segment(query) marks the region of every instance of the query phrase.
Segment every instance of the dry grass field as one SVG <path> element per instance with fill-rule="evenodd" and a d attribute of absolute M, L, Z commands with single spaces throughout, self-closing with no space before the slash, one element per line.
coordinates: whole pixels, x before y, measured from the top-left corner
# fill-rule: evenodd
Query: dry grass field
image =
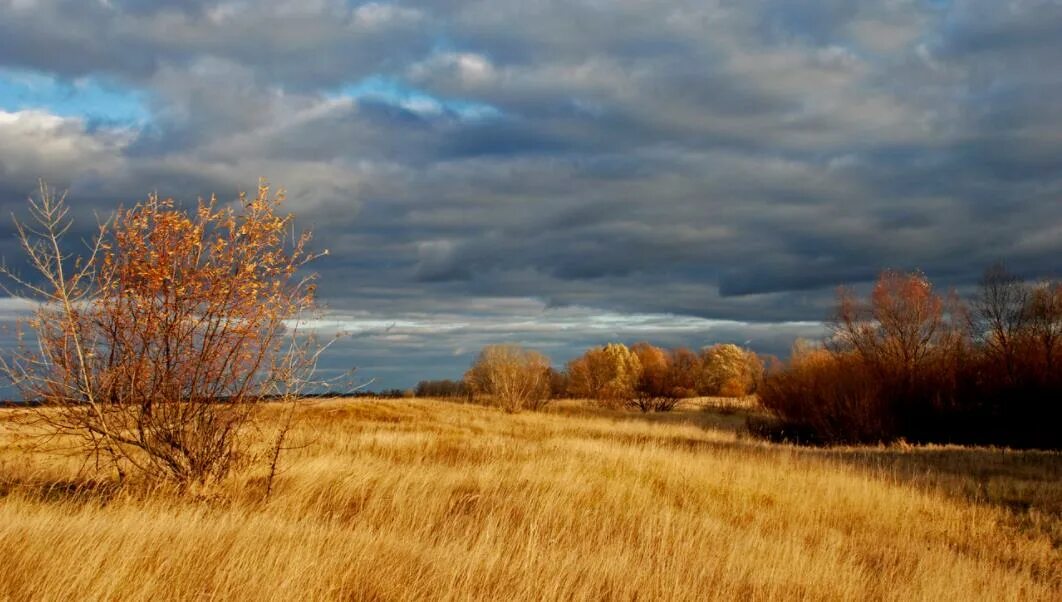
<path fill-rule="evenodd" d="M 245 600 L 343 599 L 660 600 L 1062 600 L 1062 454 L 948 447 L 802 448 L 757 442 L 741 435 L 745 409 L 699 404 L 658 416 L 596 410 L 568 401 L 541 413 L 507 414 L 483 407 L 428 400 L 326 400 L 306 404 L 274 493 L 262 501 L 262 474 L 250 474 L 193 499 L 135 487 L 122 491 L 78 479 L 79 462 L 29 450 L 0 413 L 0 599 Z"/>

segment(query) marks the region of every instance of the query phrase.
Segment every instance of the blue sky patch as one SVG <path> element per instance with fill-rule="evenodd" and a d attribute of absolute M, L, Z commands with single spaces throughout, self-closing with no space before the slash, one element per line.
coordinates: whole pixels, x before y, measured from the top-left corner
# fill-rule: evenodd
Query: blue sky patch
<path fill-rule="evenodd" d="M 118 123 L 128 125 L 141 125 L 149 121 L 150 115 L 146 105 L 144 93 L 112 84 L 95 77 L 83 77 L 68 82 L 47 74 L 26 70 L 0 69 L 0 109 L 11 111 L 38 109 L 54 114 L 67 117 L 81 117 L 93 122 Z"/>
<path fill-rule="evenodd" d="M 452 114 L 463 119 L 478 120 L 493 118 L 501 115 L 501 111 L 489 104 L 466 100 L 442 98 L 409 86 L 393 78 L 376 75 L 342 87 L 338 90 L 338 95 L 355 99 L 379 102 L 399 107 L 421 115 L 433 115 Z"/>

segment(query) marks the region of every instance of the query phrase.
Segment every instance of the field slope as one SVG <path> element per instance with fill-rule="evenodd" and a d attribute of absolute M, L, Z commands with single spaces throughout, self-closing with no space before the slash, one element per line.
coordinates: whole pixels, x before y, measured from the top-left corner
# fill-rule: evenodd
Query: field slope
<path fill-rule="evenodd" d="M 760 443 L 739 436 L 740 416 L 725 416 L 695 407 L 661 418 L 588 410 L 569 403 L 546 413 L 505 414 L 493 409 L 428 400 L 365 401 L 335 400 L 307 404 L 273 496 L 263 503 L 260 474 L 191 501 L 159 491 L 114 491 L 76 480 L 78 462 L 28 451 L 8 430 L 0 432 L 0 599 L 349 599 L 634 600 L 667 599 L 1062 600 L 1062 553 L 1060 549 L 1060 455 L 951 448 L 812 450 Z"/>

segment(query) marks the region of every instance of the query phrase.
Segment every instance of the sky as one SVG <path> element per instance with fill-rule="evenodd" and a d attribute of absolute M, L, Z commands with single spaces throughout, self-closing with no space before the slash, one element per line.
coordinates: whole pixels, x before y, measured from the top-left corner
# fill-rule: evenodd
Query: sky
<path fill-rule="evenodd" d="M 423 378 L 459 377 L 485 343 L 514 342 L 541 349 L 559 365 L 589 346 L 617 341 L 701 347 L 726 340 L 766 353 L 784 354 L 795 337 L 821 337 L 837 284 L 866 287 L 883 267 L 924 271 L 941 288 L 970 292 L 986 265 L 1001 259 L 1025 278 L 1057 276 L 1062 266 L 1062 2 L 1055 0 L 466 0 L 367 2 L 332 0 L 184 1 L 114 0 L 0 0 L 0 211 L 19 213 L 41 177 L 65 190 L 80 217 L 135 203 L 153 190 L 187 203 L 212 193 L 229 200 L 264 177 L 287 190 L 289 208 L 328 256 L 318 261 L 323 332 L 345 332 L 321 364 L 328 373 L 352 369 L 374 388 L 411 386 Z M 18 263 L 11 226 L 0 222 L 0 254 Z M 0 316 L 9 321 L 22 304 L 0 299 Z"/>

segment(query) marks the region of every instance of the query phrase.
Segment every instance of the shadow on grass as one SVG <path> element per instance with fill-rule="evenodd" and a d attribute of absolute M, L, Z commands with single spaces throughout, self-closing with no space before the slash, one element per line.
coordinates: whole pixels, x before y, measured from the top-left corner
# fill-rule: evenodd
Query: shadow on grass
<path fill-rule="evenodd" d="M 16 495 L 31 500 L 48 503 L 72 502 L 77 503 L 95 503 L 106 505 L 124 491 L 121 485 L 115 480 L 80 479 L 49 479 L 22 480 L 14 479 L 0 479 L 0 498 Z"/>
<path fill-rule="evenodd" d="M 784 444 L 784 448 L 791 454 L 854 467 L 877 477 L 933 491 L 971 503 L 992 505 L 1009 511 L 1017 527 L 1047 535 L 1056 548 L 1062 548 L 1062 453 L 1054 451 L 1020 450 L 986 447 L 944 446 L 832 447 L 815 448 Z"/>
<path fill-rule="evenodd" d="M 871 477 L 939 493 L 965 502 L 989 505 L 1008 510 L 1018 527 L 1048 536 L 1057 548 L 1062 548 L 1062 452 L 959 446 L 910 446 L 906 445 L 814 447 L 772 442 L 750 436 L 745 422 L 765 416 L 762 410 L 746 405 L 728 405 L 710 401 L 684 404 L 672 412 L 643 414 L 637 411 L 604 409 L 580 402 L 562 402 L 550 406 L 544 413 L 561 417 L 600 418 L 617 421 L 633 421 L 664 425 L 690 425 L 701 429 L 733 433 L 735 439 L 699 437 L 692 431 L 655 430 L 635 433 L 621 429 L 583 432 L 581 436 L 612 440 L 620 443 L 661 445 L 690 451 L 716 451 L 763 458 L 795 458 L 858 470 Z M 138 495 L 110 480 L 82 480 L 6 479 L 0 474 L 0 498 L 11 495 L 54 502 L 68 501 L 106 504 L 119 495 Z M 393 407 L 389 404 L 338 406 L 324 406 L 313 411 L 331 420 L 336 412 L 353 415 L 364 428 L 373 423 L 393 424 L 409 422 L 421 430 L 426 425 L 415 418 L 429 417 L 436 411 L 431 407 Z"/>
<path fill-rule="evenodd" d="M 751 434 L 746 426 L 747 419 L 764 419 L 765 413 L 754 408 L 722 408 L 709 407 L 687 408 L 668 414 L 644 414 L 631 411 L 570 408 L 558 413 L 575 415 L 608 417 L 616 420 L 636 420 L 659 424 L 692 424 L 707 429 L 731 430 L 738 438 L 734 441 L 716 441 L 691 437 L 642 435 L 615 433 L 604 436 L 637 444 L 655 442 L 683 449 L 728 451 L 768 458 L 783 455 L 858 469 L 873 477 L 937 492 L 971 503 L 992 505 L 1009 511 L 1018 527 L 1047 535 L 1056 548 L 1062 548 L 1062 452 L 954 445 L 812 446 L 772 442 Z"/>
<path fill-rule="evenodd" d="M 36 478 L 24 479 L 0 477 L 0 500 L 10 497 L 35 503 L 79 506 L 81 505 L 102 507 L 121 502 L 163 501 L 177 505 L 192 503 L 217 508 L 229 507 L 237 501 L 231 494 L 207 488 L 183 488 L 175 484 L 144 479 L 126 481 L 124 485 L 113 479 L 98 479 L 90 477 L 76 478 Z M 251 479 L 240 493 L 246 498 L 242 501 L 254 504 L 267 501 L 264 494 L 265 484 L 257 479 Z"/>
<path fill-rule="evenodd" d="M 1009 511 L 1019 526 L 1047 534 L 1057 547 L 1062 547 L 1062 452 L 951 445 L 911 446 L 907 445 L 818 447 L 772 442 L 751 433 L 747 424 L 770 420 L 769 414 L 750 399 L 702 398 L 684 401 L 671 412 L 642 413 L 636 410 L 603 408 L 587 400 L 557 400 L 540 412 L 545 415 L 691 427 L 733 434 L 734 439 L 701 437 L 686 431 L 660 430 L 637 432 L 622 429 L 581 431 L 580 436 L 638 445 L 661 445 L 694 451 L 711 450 L 765 458 L 784 457 L 831 464 L 840 468 L 855 469 L 873 478 L 913 486 L 967 502 L 995 506 Z M 358 412 L 363 421 L 388 424 L 401 418 L 423 428 L 425 424 L 412 418 L 431 418 L 437 410 L 431 406 L 392 401 L 364 407 L 358 405 L 327 408 L 329 412 Z M 453 400 L 435 400 L 472 408 L 476 406 Z"/>
<path fill-rule="evenodd" d="M 683 400 L 674 410 L 666 412 L 641 412 L 636 410 L 603 408 L 586 401 L 563 400 L 547 406 L 546 412 L 557 415 L 579 417 L 595 417 L 621 421 L 640 421 L 655 424 L 676 425 L 692 425 L 705 429 L 715 429 L 737 433 L 747 433 L 747 419 L 761 417 L 765 414 L 763 410 L 744 400 L 728 400 L 724 398 L 701 398 L 694 400 Z"/>

